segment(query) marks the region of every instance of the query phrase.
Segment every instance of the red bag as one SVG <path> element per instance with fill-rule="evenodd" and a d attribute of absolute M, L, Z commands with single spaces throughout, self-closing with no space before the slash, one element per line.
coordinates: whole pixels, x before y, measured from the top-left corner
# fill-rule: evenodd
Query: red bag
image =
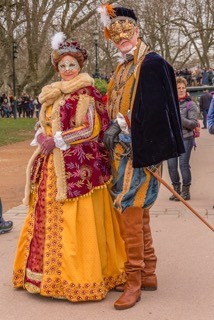
<path fill-rule="evenodd" d="M 200 137 L 200 128 L 201 130 L 200 126 L 200 122 L 198 121 L 197 120 L 197 125 L 193 130 L 193 134 L 194 138 L 196 138 Z"/>

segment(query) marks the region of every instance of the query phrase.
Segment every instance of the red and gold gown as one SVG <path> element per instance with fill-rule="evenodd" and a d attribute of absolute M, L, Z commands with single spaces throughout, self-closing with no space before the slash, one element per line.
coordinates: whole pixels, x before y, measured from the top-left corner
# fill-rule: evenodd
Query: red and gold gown
<path fill-rule="evenodd" d="M 63 151 L 56 147 L 51 155 L 45 156 L 38 150 L 31 163 L 29 173 L 30 184 L 29 209 L 18 244 L 14 265 L 13 283 L 15 288 L 22 287 L 31 293 L 35 293 L 56 298 L 63 298 L 73 301 L 101 300 L 105 297 L 108 291 L 125 280 L 124 267 L 125 256 L 124 245 L 119 232 L 119 228 L 107 185 L 111 180 L 108 154 L 102 143 L 103 132 L 108 128 L 109 122 L 105 108 L 101 102 L 101 94 L 91 85 L 89 77 L 84 74 L 77 76 L 78 85 L 73 85 L 73 79 L 69 90 L 69 83 L 64 84 L 58 83 L 44 87 L 43 108 L 40 121 L 47 135 L 53 136 L 58 130 L 69 147 Z"/>

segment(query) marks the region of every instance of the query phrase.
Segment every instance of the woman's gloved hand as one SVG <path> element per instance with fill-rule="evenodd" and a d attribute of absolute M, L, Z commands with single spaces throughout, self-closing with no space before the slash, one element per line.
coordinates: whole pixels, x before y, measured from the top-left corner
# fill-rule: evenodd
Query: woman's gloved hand
<path fill-rule="evenodd" d="M 42 133 L 40 133 L 37 137 L 37 141 L 41 146 L 42 144 L 45 140 L 47 136 L 48 135 L 46 135 Z"/>
<path fill-rule="evenodd" d="M 55 147 L 55 143 L 53 137 L 50 137 L 42 133 L 38 135 L 37 140 L 38 142 L 41 146 L 41 150 L 44 155 L 47 155 L 51 153 Z"/>
<path fill-rule="evenodd" d="M 51 152 L 52 154 L 52 152 L 55 147 L 55 143 L 53 137 L 48 137 L 48 135 L 41 145 L 41 150 L 44 155 L 49 155 Z"/>
<path fill-rule="evenodd" d="M 108 150 L 113 150 L 117 139 L 116 139 L 121 131 L 121 129 L 117 121 L 116 121 L 105 131 L 104 135 L 103 142 L 105 146 Z"/>

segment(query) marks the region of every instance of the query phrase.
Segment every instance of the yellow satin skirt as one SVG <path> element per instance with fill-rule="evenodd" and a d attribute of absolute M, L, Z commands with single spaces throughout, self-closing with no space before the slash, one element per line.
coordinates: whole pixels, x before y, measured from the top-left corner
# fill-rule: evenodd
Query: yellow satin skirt
<path fill-rule="evenodd" d="M 50 156 L 42 178 L 31 194 L 29 209 L 18 244 L 14 265 L 13 283 L 15 288 L 22 287 L 32 293 L 38 293 L 44 296 L 67 299 L 74 302 L 79 301 L 102 300 L 110 290 L 119 284 L 125 282 L 124 263 L 126 259 L 124 244 L 120 236 L 118 222 L 113 208 L 112 201 L 107 188 L 96 189 L 91 194 L 74 201 L 59 202 L 55 200 L 56 192 L 56 179 L 52 157 Z"/>

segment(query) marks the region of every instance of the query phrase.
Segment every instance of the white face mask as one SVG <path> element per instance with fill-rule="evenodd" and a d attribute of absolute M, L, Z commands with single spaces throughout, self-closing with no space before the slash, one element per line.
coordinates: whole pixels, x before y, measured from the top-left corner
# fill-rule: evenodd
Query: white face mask
<path fill-rule="evenodd" d="M 73 61 L 66 60 L 62 62 L 59 62 L 58 67 L 59 71 L 63 71 L 61 72 L 65 71 L 80 70 L 80 66 L 77 60 L 75 59 L 73 59 Z"/>

